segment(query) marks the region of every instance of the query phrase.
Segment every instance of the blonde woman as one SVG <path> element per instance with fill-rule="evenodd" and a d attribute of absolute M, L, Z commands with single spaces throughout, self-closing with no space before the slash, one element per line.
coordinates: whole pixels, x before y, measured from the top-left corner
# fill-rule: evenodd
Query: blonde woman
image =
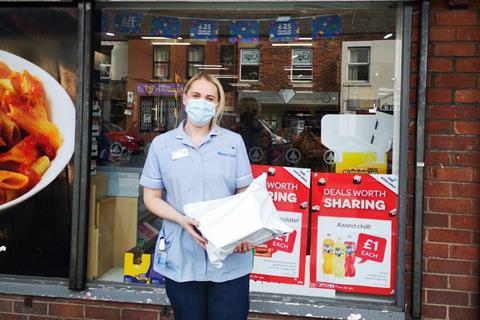
<path fill-rule="evenodd" d="M 247 320 L 249 305 L 249 274 L 253 265 L 252 246 L 248 243 L 241 243 L 225 261 L 222 268 L 217 268 L 209 263 L 205 249 L 206 241 L 197 231 L 198 222 L 184 215 L 182 211 L 183 204 L 221 198 L 243 191 L 253 179 L 244 143 L 241 136 L 217 125 L 224 108 L 225 98 L 223 88 L 217 79 L 207 73 L 202 72 L 193 77 L 185 86 L 183 102 L 186 107 L 187 119 L 176 128 L 155 138 L 152 144 L 139 182 L 144 188 L 144 201 L 147 208 L 156 215 L 165 220 L 157 242 L 154 260 L 154 269 L 165 276 L 166 291 L 174 311 L 175 320 L 221 320 Z M 163 258 L 159 251 L 165 247 Z"/>

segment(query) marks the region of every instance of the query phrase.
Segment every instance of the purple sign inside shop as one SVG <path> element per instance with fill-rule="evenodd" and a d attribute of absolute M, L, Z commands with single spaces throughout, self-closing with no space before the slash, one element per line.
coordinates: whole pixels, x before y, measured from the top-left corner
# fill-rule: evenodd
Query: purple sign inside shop
<path fill-rule="evenodd" d="M 184 84 L 168 83 L 138 83 L 136 88 L 136 92 L 138 95 L 157 96 L 176 96 L 180 97 L 183 91 Z"/>

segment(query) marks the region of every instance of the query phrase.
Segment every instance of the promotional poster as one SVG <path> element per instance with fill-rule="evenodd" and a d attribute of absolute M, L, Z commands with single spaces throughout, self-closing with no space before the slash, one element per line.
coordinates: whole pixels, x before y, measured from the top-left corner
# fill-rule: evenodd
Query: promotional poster
<path fill-rule="evenodd" d="M 397 205 L 398 183 L 396 175 L 368 175 L 317 173 L 312 173 L 312 218 L 310 287 L 327 288 L 350 293 L 364 293 L 382 295 L 393 295 L 395 290 L 395 283 L 397 215 Z"/>
<path fill-rule="evenodd" d="M 252 165 L 252 172 L 255 178 L 265 172 L 267 173 L 267 188 L 281 219 L 295 230 L 291 233 L 271 240 L 264 244 L 254 248 L 254 268 L 251 274 L 251 280 L 301 285 L 305 283 L 305 265 L 310 187 L 310 179 L 311 173 L 310 169 L 293 168 L 276 166 Z"/>
<path fill-rule="evenodd" d="M 74 169 L 71 161 L 74 148 L 78 17 L 76 8 L 4 8 L 0 12 L 0 123 L 2 128 L 0 142 L 0 172 L 2 177 L 0 187 L 0 273 L 20 275 L 68 277 L 71 233 L 71 191 Z"/>

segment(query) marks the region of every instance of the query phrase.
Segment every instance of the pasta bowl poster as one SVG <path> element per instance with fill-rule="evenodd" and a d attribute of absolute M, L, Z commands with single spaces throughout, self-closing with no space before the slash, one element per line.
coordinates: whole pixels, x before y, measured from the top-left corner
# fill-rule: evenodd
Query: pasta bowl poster
<path fill-rule="evenodd" d="M 33 63 L 9 52 L 0 50 L 0 132 L 2 136 L 0 140 L 0 212 L 16 205 L 28 199 L 49 185 L 62 171 L 69 162 L 74 150 L 75 108 L 70 98 L 62 86 L 44 70 Z"/>

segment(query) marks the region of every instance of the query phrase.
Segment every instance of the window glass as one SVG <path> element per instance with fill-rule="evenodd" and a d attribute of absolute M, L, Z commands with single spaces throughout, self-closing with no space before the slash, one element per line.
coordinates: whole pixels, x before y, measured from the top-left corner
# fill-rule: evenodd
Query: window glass
<path fill-rule="evenodd" d="M 258 81 L 260 74 L 260 49 L 241 49 L 240 76 L 240 80 L 251 81 Z"/>
<path fill-rule="evenodd" d="M 204 50 L 203 46 L 191 46 L 189 47 L 188 48 L 188 66 L 187 77 L 190 78 L 195 74 L 198 72 L 203 69 L 204 59 Z"/>
<path fill-rule="evenodd" d="M 169 63 L 170 59 L 169 54 L 170 47 L 168 46 L 155 46 L 153 47 L 154 51 L 154 78 L 165 80 L 169 78 Z"/>
<path fill-rule="evenodd" d="M 313 56 L 313 50 L 304 48 L 305 49 L 293 49 L 292 51 L 291 82 L 311 82 L 313 79 L 313 67 L 312 63 L 313 59 L 312 54 Z"/>
<path fill-rule="evenodd" d="M 99 41 L 95 49 L 96 67 L 111 65 L 109 79 L 96 78 L 95 97 L 98 112 L 92 114 L 94 121 L 104 124 L 97 137 L 96 175 L 92 175 L 92 200 L 90 214 L 88 279 L 159 284 L 162 278 L 150 268 L 156 241 L 163 222 L 144 208 L 138 181 L 152 140 L 157 136 L 178 127 L 186 117 L 182 99 L 183 89 L 189 78 L 198 72 L 206 70 L 220 80 L 225 92 L 225 108 L 220 125 L 241 135 L 255 176 L 272 167 L 270 176 L 272 197 L 283 217 L 296 231 L 295 236 L 284 237 L 256 249 L 251 289 L 260 292 L 362 299 L 367 294 L 392 301 L 397 288 L 395 281 L 397 182 L 399 150 L 401 57 L 401 11 L 395 4 L 386 2 L 317 4 L 277 2 L 236 7 L 227 3 L 206 7 L 199 4 L 185 7 L 156 3 L 147 8 L 117 8 L 113 2 L 96 11 L 101 21 L 96 30 Z"/>
<path fill-rule="evenodd" d="M 355 81 L 362 81 L 369 82 L 369 73 L 370 63 L 369 65 L 370 57 L 370 48 L 349 48 L 350 56 L 348 80 Z"/>

